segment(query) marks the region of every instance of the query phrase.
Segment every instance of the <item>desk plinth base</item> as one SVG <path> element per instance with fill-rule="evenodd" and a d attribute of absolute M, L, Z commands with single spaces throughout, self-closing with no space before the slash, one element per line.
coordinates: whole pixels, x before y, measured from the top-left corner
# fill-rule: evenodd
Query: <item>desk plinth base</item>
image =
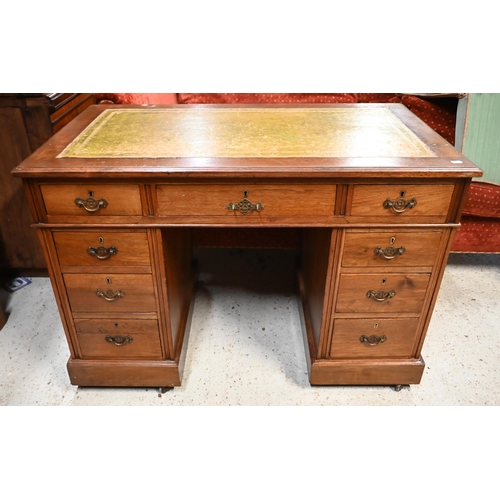
<path fill-rule="evenodd" d="M 317 360 L 312 363 L 310 369 L 310 381 L 311 385 L 398 385 L 419 384 L 425 367 L 422 357 L 418 359 L 396 360 L 376 360 L 364 361 L 356 360 Z"/>
<path fill-rule="evenodd" d="M 181 377 L 178 364 L 174 361 L 110 361 L 70 359 L 67 366 L 72 385 L 95 387 L 173 387 L 181 385 Z"/>

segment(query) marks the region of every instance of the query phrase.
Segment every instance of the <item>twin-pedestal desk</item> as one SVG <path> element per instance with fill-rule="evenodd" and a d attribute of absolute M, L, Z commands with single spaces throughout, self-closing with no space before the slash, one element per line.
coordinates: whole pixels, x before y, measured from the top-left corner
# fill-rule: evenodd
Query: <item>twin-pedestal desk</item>
<path fill-rule="evenodd" d="M 470 179 L 482 172 L 402 105 L 370 105 L 248 106 L 90 107 L 13 171 L 24 180 L 36 227 L 41 240 L 71 354 L 68 365 L 71 384 L 86 386 L 174 387 L 181 384 L 196 277 L 193 271 L 191 233 L 194 228 L 301 228 L 300 264 L 297 275 L 310 384 L 315 385 L 402 385 L 419 383 L 425 366 L 420 354 Z"/>

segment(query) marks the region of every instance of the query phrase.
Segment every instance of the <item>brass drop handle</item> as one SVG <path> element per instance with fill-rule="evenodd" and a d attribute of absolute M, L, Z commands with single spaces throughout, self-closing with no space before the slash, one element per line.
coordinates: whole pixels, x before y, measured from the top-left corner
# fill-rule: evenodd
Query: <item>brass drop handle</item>
<path fill-rule="evenodd" d="M 239 203 L 230 202 L 227 207 L 228 210 L 233 212 L 237 210 L 241 212 L 244 216 L 253 211 L 261 212 L 264 208 L 263 204 L 259 202 L 255 203 L 250 202 L 247 197 L 247 191 L 244 191 L 244 197 Z"/>
<path fill-rule="evenodd" d="M 79 207 L 84 209 L 89 212 L 95 212 L 102 208 L 106 208 L 108 205 L 108 201 L 103 198 L 98 200 L 93 197 L 92 195 L 85 199 L 77 197 L 75 200 L 75 204 Z"/>
<path fill-rule="evenodd" d="M 118 249 L 116 247 L 112 246 L 108 248 L 104 247 L 105 246 L 101 246 L 96 248 L 94 247 L 90 247 L 87 249 L 87 253 L 92 256 L 94 256 L 98 259 L 100 260 L 104 260 L 109 259 L 112 255 L 116 255 L 118 253 Z"/>
<path fill-rule="evenodd" d="M 416 197 L 411 199 L 412 200 L 407 200 L 402 196 L 395 200 L 387 199 L 383 202 L 383 207 L 386 209 L 391 209 L 397 213 L 402 213 L 415 207 L 417 203 Z"/>
<path fill-rule="evenodd" d="M 382 343 L 386 342 L 387 338 L 385 335 L 380 337 L 375 335 L 373 335 L 369 336 L 363 335 L 359 339 L 361 343 L 365 343 L 369 345 L 370 346 L 376 346 Z"/>
<path fill-rule="evenodd" d="M 398 248 L 390 246 L 385 248 L 378 246 L 375 250 L 375 255 L 380 256 L 388 260 L 392 260 L 393 259 L 399 255 L 401 255 L 405 252 L 405 248 L 406 247 L 402 246 Z"/>
<path fill-rule="evenodd" d="M 110 343 L 112 343 L 117 346 L 123 346 L 133 341 L 133 338 L 130 336 L 109 336 L 109 335 L 105 337 L 105 340 Z"/>
<path fill-rule="evenodd" d="M 117 299 L 125 297 L 125 292 L 120 290 L 115 292 L 116 291 L 110 290 L 106 291 L 106 292 L 100 289 L 99 288 L 96 292 L 97 296 L 104 299 L 109 302 L 117 300 Z"/>
<path fill-rule="evenodd" d="M 366 295 L 367 298 L 372 299 L 378 302 L 383 302 L 392 298 L 396 295 L 395 289 L 388 292 L 384 291 L 379 291 L 369 290 Z"/>

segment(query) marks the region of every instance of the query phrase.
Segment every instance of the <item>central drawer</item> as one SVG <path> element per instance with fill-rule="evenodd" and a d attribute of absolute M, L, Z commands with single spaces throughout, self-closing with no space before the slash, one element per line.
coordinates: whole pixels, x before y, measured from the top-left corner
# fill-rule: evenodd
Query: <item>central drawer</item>
<path fill-rule="evenodd" d="M 157 214 L 161 216 L 223 216 L 228 218 L 241 217 L 304 216 L 308 217 L 319 216 L 334 216 L 337 185 L 328 183 L 322 184 L 288 183 L 251 184 L 221 183 L 202 183 L 196 184 L 162 184 L 156 186 L 157 206 Z"/>
<path fill-rule="evenodd" d="M 430 274 L 377 274 L 342 274 L 340 279 L 339 292 L 336 308 L 338 313 L 412 313 L 419 314 L 422 309 L 428 286 Z"/>
<path fill-rule="evenodd" d="M 115 274 L 111 275 L 105 274 L 63 274 L 71 308 L 73 312 L 126 312 L 143 313 L 156 311 L 156 303 L 152 276 L 148 274 Z"/>

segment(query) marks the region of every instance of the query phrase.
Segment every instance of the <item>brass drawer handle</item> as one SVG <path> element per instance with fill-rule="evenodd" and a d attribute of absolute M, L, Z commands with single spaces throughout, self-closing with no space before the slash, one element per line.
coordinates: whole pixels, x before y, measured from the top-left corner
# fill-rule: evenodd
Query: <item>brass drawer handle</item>
<path fill-rule="evenodd" d="M 363 335 L 359 339 L 361 343 L 365 343 L 369 345 L 370 346 L 375 346 L 380 344 L 386 342 L 387 338 L 385 335 L 380 337 L 373 335 L 369 336 Z"/>
<path fill-rule="evenodd" d="M 117 299 L 125 297 L 125 292 L 120 290 L 116 292 L 112 290 L 105 291 L 98 289 L 96 292 L 97 296 L 111 302 L 117 300 Z"/>
<path fill-rule="evenodd" d="M 387 199 L 383 202 L 383 207 L 386 209 L 391 209 L 397 213 L 402 213 L 415 207 L 418 201 L 414 198 L 410 200 L 406 200 L 402 195 L 401 197 L 395 200 Z"/>
<path fill-rule="evenodd" d="M 393 259 L 399 255 L 401 255 L 405 252 L 405 248 L 406 247 L 402 246 L 398 248 L 390 246 L 385 248 L 378 246 L 375 250 L 375 255 L 384 257 L 384 258 L 388 260 L 392 260 Z"/>
<path fill-rule="evenodd" d="M 93 197 L 89 197 L 85 199 L 77 197 L 75 200 L 75 204 L 79 207 L 84 209 L 89 212 L 95 212 L 102 208 L 106 208 L 108 205 L 108 201 L 103 198 L 98 200 Z"/>
<path fill-rule="evenodd" d="M 130 336 L 124 336 L 126 337 L 120 336 L 109 336 L 109 335 L 105 337 L 105 340 L 110 343 L 112 343 L 117 346 L 123 346 L 133 341 L 133 338 Z"/>
<path fill-rule="evenodd" d="M 384 291 L 379 291 L 369 290 L 366 295 L 368 299 L 372 299 L 379 302 L 383 302 L 390 299 L 394 297 L 396 293 L 394 289 L 388 292 Z"/>
<path fill-rule="evenodd" d="M 104 260 L 108 259 L 113 255 L 117 255 L 118 251 L 116 247 L 112 246 L 108 248 L 101 246 L 100 247 L 94 248 L 95 247 L 90 247 L 87 249 L 87 253 L 92 256 L 94 256 L 98 259 L 100 260 Z"/>
<path fill-rule="evenodd" d="M 247 199 L 245 191 L 244 198 L 238 203 L 234 203 L 232 202 L 228 204 L 227 209 L 232 212 L 238 210 L 245 216 L 253 211 L 261 212 L 264 208 L 264 207 L 260 202 L 254 203 L 251 202 Z"/>

